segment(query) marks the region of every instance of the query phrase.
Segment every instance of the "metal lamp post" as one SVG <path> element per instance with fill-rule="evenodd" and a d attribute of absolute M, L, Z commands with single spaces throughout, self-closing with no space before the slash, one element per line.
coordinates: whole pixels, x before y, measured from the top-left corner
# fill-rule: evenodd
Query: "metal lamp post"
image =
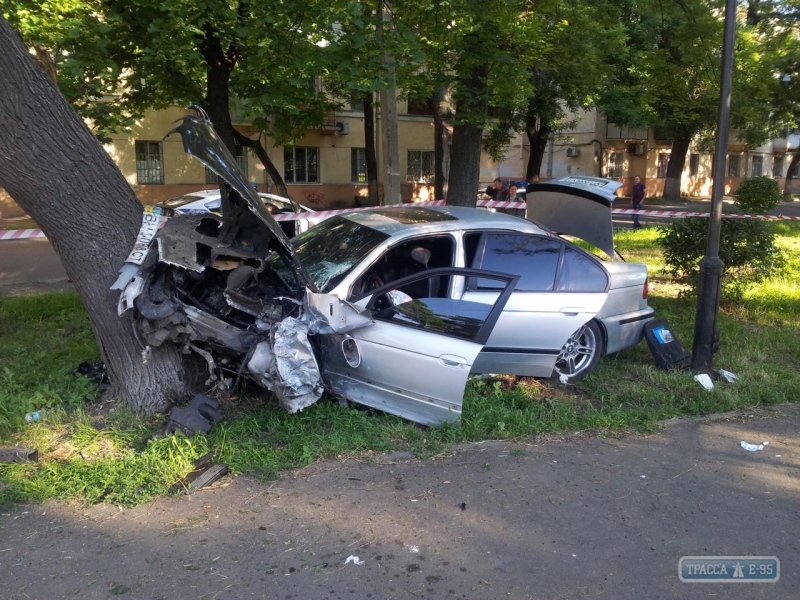
<path fill-rule="evenodd" d="M 722 202 L 724 192 L 725 172 L 729 128 L 736 13 L 737 0 L 726 0 L 725 11 L 720 97 L 716 138 L 716 153 L 714 159 L 714 173 L 712 191 L 712 200 L 706 256 L 700 261 L 700 276 L 692 355 L 692 368 L 694 372 L 709 372 L 712 366 L 717 317 L 719 308 L 721 277 L 724 264 L 719 255 Z"/>

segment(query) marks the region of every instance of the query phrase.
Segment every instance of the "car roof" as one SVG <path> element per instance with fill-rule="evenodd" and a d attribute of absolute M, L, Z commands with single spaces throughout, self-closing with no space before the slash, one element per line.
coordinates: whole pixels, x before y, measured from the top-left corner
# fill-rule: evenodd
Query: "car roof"
<path fill-rule="evenodd" d="M 452 206 L 437 206 L 435 207 L 389 207 L 343 214 L 344 218 L 379 231 L 393 237 L 421 231 L 431 232 L 486 228 L 493 229 L 507 229 L 529 233 L 551 234 L 549 232 L 526 219 L 484 209 Z"/>

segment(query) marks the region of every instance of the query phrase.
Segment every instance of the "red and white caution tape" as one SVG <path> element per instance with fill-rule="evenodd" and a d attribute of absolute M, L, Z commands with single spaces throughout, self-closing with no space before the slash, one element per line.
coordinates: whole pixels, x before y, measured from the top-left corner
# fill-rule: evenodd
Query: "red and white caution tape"
<path fill-rule="evenodd" d="M 0 240 L 44 238 L 46 237 L 40 229 L 18 229 L 16 230 L 0 230 Z"/>
<path fill-rule="evenodd" d="M 312 219 L 320 221 L 336 215 L 372 210 L 376 208 L 417 207 L 446 205 L 444 199 L 425 202 L 407 203 L 381 207 L 362 207 L 299 213 L 285 213 L 274 215 L 276 221 L 291 221 L 301 219 Z M 612 209 L 612 215 L 629 215 L 636 214 L 640 216 L 661 217 L 708 217 L 710 213 L 704 212 L 619 209 Z M 27 239 L 43 238 L 47 236 L 39 229 L 19 229 L 17 230 L 0 230 L 0 240 Z M 775 221 L 786 220 L 800 221 L 800 216 L 746 214 L 722 214 L 726 218 L 742 218 L 759 219 Z M 477 205 L 488 208 L 517 209 L 523 209 L 527 206 L 525 202 L 509 201 L 478 200 Z"/>

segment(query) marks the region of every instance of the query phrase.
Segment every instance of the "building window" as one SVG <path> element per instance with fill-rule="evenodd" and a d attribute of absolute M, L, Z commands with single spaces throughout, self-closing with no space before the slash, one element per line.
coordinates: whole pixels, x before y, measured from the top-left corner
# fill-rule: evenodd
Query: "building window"
<path fill-rule="evenodd" d="M 755 155 L 752 157 L 751 168 L 751 177 L 758 177 L 762 175 L 763 171 L 763 155 Z"/>
<path fill-rule="evenodd" d="M 657 174 L 657 178 L 666 178 L 670 155 L 666 153 L 659 153 L 658 155 Z"/>
<path fill-rule="evenodd" d="M 609 152 L 606 171 L 606 176 L 609 178 L 623 178 L 624 152 Z"/>
<path fill-rule="evenodd" d="M 407 115 L 412 115 L 429 116 L 433 115 L 433 97 L 427 98 L 408 98 L 407 111 Z"/>
<path fill-rule="evenodd" d="M 247 149 L 236 143 L 236 160 L 244 175 L 248 176 L 248 160 Z M 212 171 L 206 167 L 205 170 L 205 178 L 206 184 L 219 184 L 219 177 Z"/>
<path fill-rule="evenodd" d="M 351 182 L 360 184 L 367 183 L 366 152 L 366 148 L 351 148 Z"/>
<path fill-rule="evenodd" d="M 163 184 L 164 180 L 163 155 L 163 146 L 161 141 L 149 141 L 135 140 L 135 148 L 137 172 L 137 183 L 140 185 Z"/>
<path fill-rule="evenodd" d="M 313 147 L 295 147 L 284 149 L 284 176 L 286 183 L 320 183 L 319 170 L 319 148 Z"/>
<path fill-rule="evenodd" d="M 784 155 L 774 156 L 773 159 L 772 170 L 772 174 L 774 178 L 779 178 L 783 177 L 784 163 Z"/>
<path fill-rule="evenodd" d="M 699 154 L 690 154 L 689 166 L 690 176 L 694 177 L 698 176 L 699 170 Z"/>
<path fill-rule="evenodd" d="M 606 132 L 606 139 L 642 140 L 647 140 L 647 128 L 636 128 L 623 125 L 622 126 L 608 121 Z"/>
<path fill-rule="evenodd" d="M 434 181 L 434 151 L 409 150 L 407 156 L 407 181 L 418 183 L 430 183 Z"/>
<path fill-rule="evenodd" d="M 740 155 L 729 155 L 728 166 L 728 177 L 739 177 L 740 169 Z"/>
<path fill-rule="evenodd" d="M 351 111 L 364 112 L 364 99 L 367 92 L 359 91 L 351 91 L 349 101 L 348 103 Z"/>

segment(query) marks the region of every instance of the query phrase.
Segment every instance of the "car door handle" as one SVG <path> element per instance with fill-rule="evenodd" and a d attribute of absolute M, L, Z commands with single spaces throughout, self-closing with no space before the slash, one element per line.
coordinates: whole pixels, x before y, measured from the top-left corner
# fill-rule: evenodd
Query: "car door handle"
<path fill-rule="evenodd" d="M 564 308 L 560 309 L 560 313 L 565 316 L 571 317 L 575 317 L 584 312 L 584 309 L 579 307 L 575 308 L 573 307 Z"/>
<path fill-rule="evenodd" d="M 467 361 L 465 358 L 458 356 L 446 354 L 439 357 L 441 363 L 446 366 L 458 368 L 462 367 L 467 365 Z"/>

